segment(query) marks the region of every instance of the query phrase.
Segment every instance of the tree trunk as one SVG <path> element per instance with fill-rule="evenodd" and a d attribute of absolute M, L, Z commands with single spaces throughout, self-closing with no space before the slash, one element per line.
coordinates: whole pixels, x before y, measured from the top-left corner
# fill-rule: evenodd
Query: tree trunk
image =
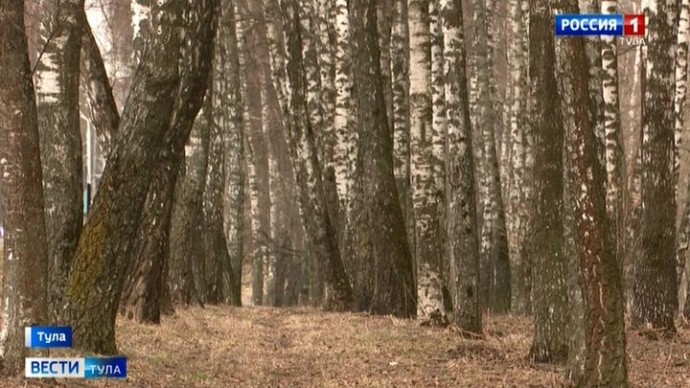
<path fill-rule="evenodd" d="M 225 175 L 228 204 L 226 224 L 227 236 L 227 242 L 230 258 L 230 265 L 234 278 L 232 282 L 228 278 L 225 282 L 226 286 L 234 285 L 234 290 L 226 290 L 225 295 L 234 295 L 232 302 L 237 306 L 241 306 L 242 267 L 245 250 L 245 245 L 243 235 L 245 227 L 245 219 L 244 215 L 246 179 L 244 137 L 244 110 L 245 96 L 241 95 L 240 82 L 240 75 L 239 50 L 235 16 L 236 1 L 227 1 L 221 4 L 221 9 L 216 46 L 215 77 L 224 77 L 217 87 L 214 99 L 218 99 L 216 105 L 225 107 L 213 117 L 225 128 L 226 143 L 225 152 Z"/>
<path fill-rule="evenodd" d="M 625 165 L 620 114 L 618 64 L 618 56 L 615 37 L 601 36 L 602 85 L 604 109 L 603 113 L 605 138 L 606 190 L 606 210 L 608 217 L 609 233 L 614 249 L 614 255 L 622 273 L 623 244 L 624 240 L 622 234 L 624 230 L 623 219 L 623 177 L 625 177 Z M 603 0 L 601 4 L 601 13 L 606 14 L 616 14 L 617 1 Z"/>
<path fill-rule="evenodd" d="M 414 218 L 412 214 L 410 178 L 410 73 L 410 39 L 408 19 L 408 0 L 394 0 L 393 22 L 391 32 L 391 68 L 392 90 L 392 117 L 394 172 L 398 192 L 405 222 L 410 250 L 414 253 Z M 416 274 L 417 263 L 413 254 L 413 262 Z"/>
<path fill-rule="evenodd" d="M 360 134 L 363 162 L 364 192 L 369 201 L 366 209 L 372 222 L 369 229 L 374 267 L 374 288 L 369 310 L 377 314 L 390 314 L 402 317 L 413 317 L 416 311 L 416 296 L 410 251 L 408 246 L 404 221 L 393 174 L 393 146 L 388 124 L 381 71 L 376 8 L 375 1 L 351 1 L 349 11 L 352 39 L 357 49 L 353 59 L 353 83 L 358 85 L 356 99 L 359 124 L 364 128 Z"/>
<path fill-rule="evenodd" d="M 207 105 L 211 113 L 207 117 L 210 133 L 205 191 L 203 200 L 204 216 L 204 254 L 206 262 L 206 278 L 207 290 L 206 299 L 209 304 L 217 304 L 231 299 L 235 305 L 240 303 L 239 295 L 230 294 L 226 295 L 225 290 L 235 290 L 234 277 L 223 226 L 223 197 L 225 182 L 224 137 L 226 130 L 220 117 L 227 106 L 219 104 L 219 99 L 215 96 L 220 93 L 219 87 L 223 81 L 223 73 L 217 72 L 212 75 L 212 86 L 208 89 L 210 103 Z M 216 56 L 221 52 L 220 47 L 216 46 Z M 225 8 L 233 9 L 231 4 L 226 4 Z M 228 282 L 228 288 L 224 284 Z"/>
<path fill-rule="evenodd" d="M 81 81 L 85 89 L 86 103 L 89 110 L 91 120 L 96 130 L 99 145 L 104 154 L 109 154 L 111 143 L 118 130 L 120 118 L 114 96 L 103 59 L 92 31 L 83 12 L 80 18 L 83 31 L 81 48 L 82 52 L 83 68 Z"/>
<path fill-rule="evenodd" d="M 643 112 L 642 117 L 643 128 L 641 148 L 642 186 L 642 198 L 640 228 L 640 254 L 635 272 L 634 291 L 633 325 L 640 326 L 650 323 L 653 328 L 675 333 L 674 315 L 677 310 L 677 285 L 675 246 L 675 228 L 676 206 L 675 185 L 673 173 L 674 155 L 674 74 L 672 50 L 674 39 L 674 7 L 663 1 L 653 1 L 644 9 L 648 22 L 647 46 L 642 48 L 647 54 Z"/>
<path fill-rule="evenodd" d="M 510 170 L 508 186 L 508 213 L 507 228 L 511 274 L 511 311 L 520 314 L 528 314 L 531 310 L 531 268 L 530 259 L 526 252 L 526 229 L 528 229 L 530 204 L 528 198 L 527 187 L 532 184 L 527 179 L 528 135 L 530 130 L 527 118 L 527 61 L 527 41 L 528 29 L 525 20 L 529 15 L 528 0 L 511 0 L 509 7 L 510 16 L 509 21 L 510 30 L 513 35 L 508 44 L 508 65 L 510 70 L 509 109 L 510 157 Z"/>
<path fill-rule="evenodd" d="M 480 273 L 480 278 L 485 278 L 480 284 L 485 283 L 487 307 L 491 308 L 494 312 L 503 313 L 509 311 L 511 298 L 510 271 L 505 216 L 501 191 L 501 184 L 495 136 L 495 127 L 498 121 L 494 101 L 494 91 L 492 86 L 494 45 L 490 27 L 491 18 L 490 11 L 493 6 L 491 2 L 474 1 L 475 21 L 475 39 L 474 54 L 477 62 L 478 80 L 478 106 L 479 110 L 478 121 L 481 128 L 484 161 L 484 181 L 486 196 L 482 229 L 482 245 L 481 249 L 482 261 L 486 263 L 486 269 Z"/>
<path fill-rule="evenodd" d="M 25 326 L 46 324 L 50 323 L 47 306 L 48 266 L 43 191 L 41 186 L 42 178 L 38 125 L 31 68 L 29 61 L 27 37 L 25 31 L 23 1 L 14 0 L 2 2 L 0 14 L 0 74 L 0 88 L 3 92 L 0 98 L 0 145 L 1 193 L 5 232 L 2 277 L 3 292 L 0 325 L 0 372 L 4 375 L 19 375 L 24 368 L 24 358 L 27 354 L 23 335 Z"/>
<path fill-rule="evenodd" d="M 674 179 L 676 183 L 675 195 L 677 199 L 680 198 L 680 183 L 679 179 L 680 161 L 680 154 L 683 138 L 685 105 L 687 92 L 688 70 L 688 43 L 690 39 L 690 0 L 680 0 L 680 9 L 678 23 L 676 56 L 675 59 L 675 83 L 674 106 L 675 130 L 674 173 Z M 679 286 L 685 267 L 686 260 L 685 255 L 677 254 L 677 276 Z M 680 235 L 684 230 L 679 227 L 676 235 L 678 240 Z M 680 249 L 680 240 L 677 244 Z"/>
<path fill-rule="evenodd" d="M 210 0 L 184 4 L 173 2 L 156 3 L 159 19 L 154 19 L 152 42 L 140 64 L 122 121 L 119 135 L 114 143 L 92 211 L 81 237 L 67 288 L 67 300 L 75 339 L 74 347 L 82 350 L 106 354 L 116 353 L 114 326 L 118 304 L 148 190 L 155 173 L 154 168 L 168 136 L 176 137 L 171 126 L 172 116 L 178 114 L 194 116 L 199 107 L 189 101 L 187 82 L 180 82 L 189 75 L 205 79 L 208 71 L 208 62 L 203 68 L 204 60 L 190 61 L 180 58 L 181 40 L 186 32 L 196 35 L 205 30 L 213 36 L 211 19 L 216 3 Z M 204 53 L 212 41 L 207 38 L 207 44 L 195 48 L 193 52 Z M 183 28 L 183 12 L 188 19 Z M 178 94 L 179 86 L 186 88 Z M 182 59 L 184 66 L 177 66 Z"/>
<path fill-rule="evenodd" d="M 283 90 L 280 85 L 275 89 L 285 92 L 283 101 L 288 103 L 282 106 L 284 116 L 290 154 L 298 187 L 302 218 L 325 281 L 325 294 L 324 309 L 329 310 L 342 311 L 352 308 L 352 290 L 341 260 L 334 228 L 326 208 L 326 199 L 319 160 L 312 126 L 307 117 L 306 94 L 306 79 L 303 69 L 303 62 L 299 7 L 295 0 L 283 2 L 284 29 L 286 38 L 287 60 L 284 70 L 280 70 L 280 52 L 273 52 L 272 64 L 279 73 L 287 74 L 288 83 Z"/>
<path fill-rule="evenodd" d="M 348 225 L 352 188 L 354 184 L 353 179 L 355 160 L 355 137 L 352 122 L 353 118 L 352 95 L 350 35 L 348 16 L 348 6 L 346 0 L 336 0 L 335 5 L 336 21 L 335 85 L 336 91 L 335 104 L 334 131 L 337 140 L 334 153 L 335 170 L 337 189 L 342 216 L 341 224 Z"/>
<path fill-rule="evenodd" d="M 81 37 L 81 22 L 84 4 L 83 0 L 58 1 L 44 0 L 41 5 L 45 19 L 42 30 L 43 51 L 39 57 L 36 69 L 36 92 L 38 115 L 38 127 L 41 140 L 41 159 L 43 171 L 46 231 L 49 266 L 49 308 L 51 318 L 57 322 L 63 321 L 64 293 L 72 260 L 77 247 L 83 221 L 82 204 L 82 150 L 79 114 L 79 76 Z"/>
<path fill-rule="evenodd" d="M 129 318 L 133 318 L 140 322 L 159 323 L 161 311 L 173 311 L 168 284 L 163 275 L 167 267 L 171 218 L 175 189 L 186 141 L 189 136 L 196 114 L 203 100 L 207 80 L 203 78 L 209 72 L 211 60 L 211 47 L 214 31 L 210 27 L 213 23 L 213 15 L 205 14 L 199 26 L 200 31 L 190 31 L 198 34 L 201 50 L 195 51 L 189 46 L 184 47 L 183 57 L 184 63 L 190 63 L 188 70 L 183 72 L 178 96 L 169 129 L 164 138 L 164 148 L 160 151 L 159 162 L 147 194 L 140 226 L 138 231 L 127 281 L 121 300 L 121 312 Z"/>
<path fill-rule="evenodd" d="M 557 40 L 557 64 L 559 71 L 561 106 L 566 133 L 570 166 L 568 183 L 574 207 L 574 219 L 577 225 L 576 241 L 578 254 L 585 279 L 582 291 L 585 301 L 586 316 L 584 372 L 576 382 L 577 386 L 588 387 L 601 386 L 627 387 L 627 373 L 625 327 L 623 316 L 623 299 L 619 267 L 616 259 L 613 238 L 615 230 L 608 227 L 605 187 L 606 176 L 601 172 L 597 151 L 598 141 L 595 123 L 586 108 L 591 104 L 588 88 L 587 56 L 584 41 L 574 40 Z M 559 1 L 557 10 L 566 13 L 578 13 L 578 7 L 565 1 Z"/>
<path fill-rule="evenodd" d="M 454 313 L 454 322 L 465 330 L 478 333 L 482 330 L 482 319 L 478 292 L 479 270 L 479 246 L 476 213 L 476 195 L 472 146 L 472 131 L 469 113 L 469 92 L 467 88 L 466 59 L 463 31 L 463 15 L 461 2 L 456 0 L 441 0 L 442 28 L 444 40 L 445 74 L 446 85 L 445 90 L 448 133 L 448 157 L 446 168 L 448 207 L 447 213 L 448 224 L 451 291 L 455 308 Z"/>
<path fill-rule="evenodd" d="M 423 321 L 437 321 L 441 323 L 447 319 L 443 302 L 442 285 L 442 262 L 437 239 L 438 229 L 437 199 L 434 195 L 435 186 L 432 175 L 433 169 L 432 109 L 431 66 L 432 61 L 430 47 L 431 42 L 429 8 L 429 0 L 409 0 L 408 5 L 408 12 L 410 43 L 409 75 L 410 79 L 410 131 L 409 144 L 413 210 L 414 214 L 414 239 L 422 239 L 415 242 L 415 262 L 417 266 L 417 318 Z"/>
<path fill-rule="evenodd" d="M 530 0 L 530 69 L 532 108 L 531 114 L 534 131 L 535 172 L 535 211 L 531 227 L 531 239 L 530 243 L 534 274 L 533 283 L 535 332 L 530 353 L 531 358 L 539 362 L 566 362 L 568 354 L 568 305 L 566 276 L 567 258 L 564 249 L 563 166 L 563 127 L 558 105 L 558 93 L 555 75 L 555 63 L 556 59 L 554 45 L 552 8 L 542 1 Z"/>
<path fill-rule="evenodd" d="M 205 261 L 203 241 L 203 203 L 202 199 L 205 188 L 210 129 L 205 120 L 206 112 L 202 109 L 195 120 L 186 148 L 185 156 L 186 162 L 186 170 L 184 176 L 176 190 L 176 198 L 171 223 L 171 231 L 169 256 L 170 268 L 171 297 L 173 301 L 181 302 L 188 305 L 193 302 L 204 303 L 206 294 L 205 273 Z M 204 102 L 204 106 L 208 106 L 208 102 Z"/>

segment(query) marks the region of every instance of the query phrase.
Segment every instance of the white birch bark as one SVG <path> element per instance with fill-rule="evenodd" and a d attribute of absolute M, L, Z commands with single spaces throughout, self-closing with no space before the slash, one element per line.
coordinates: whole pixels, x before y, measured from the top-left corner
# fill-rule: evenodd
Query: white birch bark
<path fill-rule="evenodd" d="M 336 140 L 334 122 L 336 105 L 335 72 L 335 53 L 336 39 L 334 22 L 335 20 L 335 8 L 333 0 L 315 0 L 317 3 L 317 9 L 314 18 L 316 19 L 318 35 L 318 59 L 320 75 L 321 91 L 320 91 L 322 111 L 322 146 L 320 150 L 320 155 L 324 165 L 324 172 L 332 169 L 335 173 L 335 163 L 334 156 Z"/>
<path fill-rule="evenodd" d="M 132 0 L 131 4 L 132 16 L 133 38 L 133 64 L 135 68 L 140 61 L 141 61 L 146 40 L 148 39 L 151 27 L 151 0 Z"/>
<path fill-rule="evenodd" d="M 347 226 L 350 215 L 352 196 L 354 167 L 356 154 L 355 147 L 354 131 L 352 125 L 353 112 L 352 105 L 352 95 L 350 38 L 348 15 L 348 7 L 347 0 L 335 0 L 335 9 L 336 50 L 335 57 L 335 86 L 336 90 L 335 105 L 334 130 L 337 141 L 335 148 L 335 173 L 338 196 L 343 217 L 341 223 Z"/>
<path fill-rule="evenodd" d="M 605 140 L 606 190 L 606 210 L 608 215 L 610 234 L 615 250 L 615 256 L 618 263 L 622 266 L 622 248 L 623 214 L 623 181 L 625 164 L 622 137 L 618 83 L 618 55 L 615 37 L 601 36 L 602 86 L 604 108 L 603 115 L 603 123 Z M 601 14 L 615 14 L 617 10 L 617 0 L 602 0 L 601 5 Z"/>
<path fill-rule="evenodd" d="M 59 322 L 62 314 L 64 299 L 64 291 L 72 259 L 76 251 L 83 221 L 82 201 L 82 147 L 79 114 L 79 74 L 83 10 L 84 0 L 75 0 L 60 2 L 53 0 L 42 0 L 41 5 L 44 16 L 53 19 L 44 25 L 42 33 L 43 48 L 36 67 L 36 95 L 38 114 L 38 126 L 41 142 L 41 158 L 43 173 L 47 244 L 49 261 L 50 286 L 49 290 L 51 317 Z"/>
<path fill-rule="evenodd" d="M 410 35 L 410 115 L 411 127 L 410 138 L 412 202 L 415 215 L 415 238 L 421 238 L 420 234 L 432 233 L 431 217 L 436 217 L 436 214 L 431 214 L 426 208 L 432 205 L 431 192 L 423 190 L 433 183 L 433 161 L 431 87 L 431 69 L 429 0 L 409 0 L 408 5 L 408 12 Z M 415 255 L 417 266 L 417 293 L 418 297 L 417 316 L 419 320 L 445 319 L 446 312 L 443 303 L 441 269 L 440 257 L 416 250 Z M 424 244 L 433 243 L 425 238 L 426 242 L 417 241 L 415 246 L 420 247 Z"/>
<path fill-rule="evenodd" d="M 433 114 L 432 119 L 432 134 L 433 176 L 438 192 L 445 192 L 445 154 L 446 124 L 444 76 L 443 35 L 441 29 L 439 13 L 439 0 L 429 0 L 430 35 L 431 49 L 431 65 L 432 107 Z"/>
<path fill-rule="evenodd" d="M 454 305 L 454 322 L 465 330 L 475 332 L 481 331 L 482 321 L 478 294 L 479 270 L 479 247 L 476 216 L 475 197 L 474 165 L 472 147 L 472 131 L 470 123 L 467 81 L 465 70 L 465 54 L 463 32 L 463 16 L 460 2 L 451 0 L 442 0 L 440 3 L 442 28 L 444 41 L 446 113 L 448 130 L 448 158 L 446 168 L 448 195 L 448 233 L 450 239 L 451 287 Z"/>
<path fill-rule="evenodd" d="M 527 52 L 526 48 L 527 36 L 527 27 L 525 20 L 528 16 L 528 5 L 526 0 L 512 0 L 509 4 L 509 27 L 512 37 L 509 42 L 508 53 L 508 63 L 510 76 L 509 103 L 509 126 L 507 130 L 510 132 L 510 178 L 508 186 L 508 219 L 507 228 L 509 247 L 509 255 L 511 262 L 512 310 L 517 313 L 525 313 L 529 310 L 530 288 L 529 282 L 531 269 L 526 261 L 523 248 L 527 223 L 527 208 L 528 188 L 525 183 L 529 155 L 527 151 L 529 129 L 525 114 L 528 108 L 526 95 L 527 89 Z"/>
<path fill-rule="evenodd" d="M 677 288 L 675 241 L 676 204 L 674 170 L 675 148 L 674 129 L 674 50 L 676 38 L 675 33 L 675 0 L 647 0 L 642 4 L 650 26 L 658 26 L 648 30 L 647 45 L 643 47 L 643 56 L 646 56 L 644 80 L 641 156 L 641 180 L 640 251 L 635 270 L 633 320 L 635 326 L 650 324 L 656 329 L 675 331 L 674 316 L 677 309 Z"/>
<path fill-rule="evenodd" d="M 685 102 L 687 94 L 688 74 L 688 43 L 690 39 L 690 0 L 681 0 L 680 5 L 678 24 L 675 71 L 675 86 L 674 105 L 675 129 L 674 178 L 676 185 L 676 197 L 678 201 L 680 197 L 680 184 L 679 173 L 680 169 L 682 145 L 684 134 L 684 118 Z M 679 285 L 685 266 L 685 256 L 678 254 L 677 259 L 677 270 Z M 682 234 L 685 232 L 679 226 L 677 234 L 679 248 L 683 241 L 689 238 Z"/>
<path fill-rule="evenodd" d="M 675 59 L 675 84 L 674 105 L 675 127 L 675 144 L 676 150 L 674 154 L 674 178 L 678 184 L 678 176 L 680 165 L 680 151 L 683 139 L 684 113 L 685 102 L 687 93 L 688 75 L 688 43 L 690 39 L 690 0 L 681 0 L 677 31 L 677 43 Z M 676 187 L 676 195 L 679 196 L 678 187 Z"/>

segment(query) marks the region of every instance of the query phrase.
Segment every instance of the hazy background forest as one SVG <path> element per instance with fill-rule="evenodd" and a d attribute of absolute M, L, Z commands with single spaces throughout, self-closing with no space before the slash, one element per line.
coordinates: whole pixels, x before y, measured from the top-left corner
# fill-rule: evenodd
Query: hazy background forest
<path fill-rule="evenodd" d="M 611 1 L 519 0 L 0 0 L 0 158 L 4 260 L 0 344 L 0 386 L 23 386 L 24 327 L 33 324 L 65 324 L 74 328 L 75 348 L 87 354 L 124 354 L 130 360 L 128 383 L 135 386 L 390 386 L 690 386 L 690 259 L 690 160 L 686 106 L 690 0 Z M 609 38 L 558 38 L 553 35 L 555 13 L 646 14 L 648 31 L 644 41 Z M 38 385 L 121 385 L 58 380 Z"/>

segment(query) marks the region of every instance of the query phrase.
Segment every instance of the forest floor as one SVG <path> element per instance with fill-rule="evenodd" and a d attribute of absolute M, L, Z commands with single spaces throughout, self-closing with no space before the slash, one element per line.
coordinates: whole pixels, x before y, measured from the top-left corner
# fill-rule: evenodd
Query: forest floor
<path fill-rule="evenodd" d="M 118 345 L 121 352 L 128 357 L 128 377 L 126 381 L 105 380 L 95 381 L 64 379 L 57 381 L 29 381 L 22 379 L 0 381 L 0 387 L 71 387 L 84 386 L 107 387 L 210 387 L 387 386 L 512 387 L 550 387 L 563 385 L 563 367 L 532 363 L 526 360 L 531 340 L 531 323 L 529 319 L 512 316 L 485 316 L 484 338 L 466 339 L 453 329 L 421 327 L 414 321 L 356 313 L 326 313 L 312 308 L 289 308 L 281 309 L 250 307 L 239 308 L 207 306 L 203 308 L 178 309 L 174 316 L 164 318 L 161 326 L 140 325 L 119 318 L 117 323 Z M 636 331 L 628 330 L 628 346 L 630 381 L 634 387 L 690 387 L 690 326 L 679 322 L 679 334 L 674 340 L 653 340 Z"/>

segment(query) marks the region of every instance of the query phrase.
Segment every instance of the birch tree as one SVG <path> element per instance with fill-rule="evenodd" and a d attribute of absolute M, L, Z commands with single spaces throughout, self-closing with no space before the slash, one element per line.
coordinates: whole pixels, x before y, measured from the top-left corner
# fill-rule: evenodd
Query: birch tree
<path fill-rule="evenodd" d="M 212 59 L 212 42 L 214 31 L 205 23 L 215 23 L 211 15 L 189 13 L 184 15 L 192 25 L 201 18 L 196 30 L 187 31 L 183 37 L 179 66 L 180 84 L 168 129 L 163 139 L 163 146 L 159 153 L 157 167 L 152 181 L 148 188 L 143 213 L 137 234 L 126 284 L 121 299 L 121 313 L 140 322 L 159 323 L 161 311 L 173 312 L 168 282 L 164 281 L 168 276 L 169 233 L 174 194 L 185 144 L 190 132 L 196 113 L 202 103 Z M 195 49 L 193 39 L 200 39 L 199 51 Z"/>
<path fill-rule="evenodd" d="M 24 19 L 24 1 L 13 0 L 0 2 L 0 53 L 0 88 L 3 92 L 0 96 L 0 158 L 2 207 L 4 211 L 4 241 L 2 279 L 3 286 L 0 331 L 0 366 L 2 375 L 18 375 L 24 368 L 24 358 L 27 352 L 23 335 L 25 326 L 49 323 L 47 294 L 48 278 L 48 260 L 46 244 L 46 235 L 39 137 L 34 91 Z"/>
<path fill-rule="evenodd" d="M 393 105 L 392 114 L 394 173 L 401 205 L 405 219 L 411 250 L 414 251 L 413 226 L 410 185 L 410 79 L 409 75 L 410 67 L 410 37 L 408 17 L 408 0 L 394 0 L 393 19 L 391 31 L 391 61 L 392 101 Z"/>
<path fill-rule="evenodd" d="M 623 182 L 625 164 L 622 137 L 618 83 L 618 56 L 615 36 L 601 36 L 602 85 L 604 109 L 603 114 L 603 123 L 605 138 L 606 193 L 606 210 L 609 222 L 609 235 L 615 248 L 614 254 L 619 265 L 622 269 L 623 239 L 621 234 L 623 230 Z M 603 0 L 601 4 L 601 14 L 615 14 L 617 10 L 617 1 Z"/>
<path fill-rule="evenodd" d="M 416 243 L 415 259 L 417 266 L 417 318 L 423 321 L 436 320 L 441 322 L 447 319 L 442 297 L 442 264 L 437 240 L 437 229 L 434 224 L 437 214 L 435 210 L 437 204 L 433 195 L 434 186 L 432 177 L 433 165 L 431 78 L 431 57 L 430 46 L 431 40 L 429 10 L 429 0 L 409 0 L 408 5 L 408 12 L 410 43 L 410 142 L 412 194 L 415 223 L 415 238 L 421 238 L 423 242 Z M 430 252 L 423 252 L 428 248 Z"/>
<path fill-rule="evenodd" d="M 393 173 L 393 146 L 389 132 L 383 81 L 380 66 L 379 37 L 376 7 L 376 1 L 350 1 L 349 17 L 353 42 L 357 48 L 353 57 L 353 82 L 358 86 L 356 96 L 358 119 L 360 127 L 360 144 L 362 148 L 364 183 L 363 193 L 369 200 L 366 206 L 372 223 L 369 230 L 372 247 L 371 252 L 374 265 L 374 285 L 370 309 L 377 314 L 390 314 L 402 317 L 413 317 L 417 309 L 417 294 L 415 289 L 411 255 L 407 241 L 404 220 Z M 431 167 L 427 161 L 427 170 Z"/>
<path fill-rule="evenodd" d="M 475 20 L 474 43 L 474 55 L 476 59 L 478 99 L 478 123 L 481 128 L 484 161 L 483 166 L 484 184 L 486 194 L 481 235 L 481 249 L 482 261 L 486 262 L 486 268 L 482 270 L 480 276 L 486 279 L 480 283 L 485 283 L 485 301 L 491 309 L 497 312 L 506 312 L 510 307 L 510 271 L 506 230 L 506 222 L 501 191 L 501 181 L 495 136 L 495 127 L 498 122 L 494 102 L 495 98 L 492 86 L 492 76 L 494 49 L 494 44 L 490 26 L 491 17 L 490 12 L 493 6 L 493 2 L 474 1 Z"/>
<path fill-rule="evenodd" d="M 306 91 L 306 82 L 303 66 L 302 43 L 300 35 L 299 8 L 296 0 L 282 2 L 283 21 L 286 47 L 286 52 L 273 48 L 271 54 L 272 71 L 280 76 L 272 78 L 278 83 L 275 88 L 279 93 L 286 131 L 289 149 L 298 188 L 302 219 L 322 272 L 325 283 L 325 294 L 324 309 L 329 310 L 348 310 L 352 303 L 352 290 L 343 266 L 334 228 L 326 208 L 326 199 L 319 160 L 312 126 L 307 118 Z"/>
<path fill-rule="evenodd" d="M 41 40 L 43 48 L 36 67 L 36 92 L 38 115 L 38 125 L 41 142 L 41 159 L 43 171 L 46 231 L 49 263 L 49 301 L 51 318 L 61 321 L 64 304 L 64 290 L 69 274 L 71 262 L 77 247 L 82 225 L 82 154 L 79 115 L 79 65 L 82 29 L 81 20 L 84 4 L 83 0 L 62 1 L 44 0 L 41 5 L 45 19 L 42 24 Z"/>
<path fill-rule="evenodd" d="M 531 223 L 531 252 L 534 269 L 533 289 L 534 333 L 530 357 L 539 362 L 565 362 L 568 355 L 568 302 L 566 284 L 567 257 L 564 250 L 563 163 L 563 124 L 559 105 L 555 71 L 556 58 L 553 35 L 553 18 L 550 4 L 535 0 L 530 0 L 529 55 L 531 88 L 530 95 L 533 103 L 530 113 L 534 136 L 535 168 L 534 174 L 535 194 L 534 218 Z"/>
<path fill-rule="evenodd" d="M 472 132 L 469 114 L 469 95 L 465 70 L 466 60 L 463 31 L 463 18 L 461 2 L 456 0 L 441 0 L 440 10 L 444 44 L 444 53 L 446 112 L 448 135 L 448 152 L 446 170 L 448 204 L 447 214 L 448 220 L 449 250 L 451 290 L 454 306 L 454 320 L 462 329 L 473 332 L 480 332 L 482 328 L 482 319 L 478 295 L 479 267 L 479 250 L 474 181 L 474 164 L 472 148 Z"/>
<path fill-rule="evenodd" d="M 169 255 L 170 269 L 171 297 L 173 301 L 182 303 L 186 305 L 197 302 L 204 303 L 206 294 L 205 273 L 205 261 L 203 241 L 203 194 L 205 190 L 208 158 L 209 134 L 209 127 L 205 121 L 206 113 L 202 106 L 197 116 L 185 147 L 185 165 L 184 173 L 176 190 L 176 196 L 171 223 L 171 239 Z M 204 102 L 203 106 L 208 106 L 208 102 Z"/>
<path fill-rule="evenodd" d="M 625 326 L 623 318 L 623 300 L 620 271 L 616 259 L 613 238 L 615 231 L 607 227 L 606 197 L 604 186 L 605 177 L 599 167 L 595 119 L 586 112 L 590 102 L 588 87 L 587 57 L 584 41 L 573 40 L 556 40 L 557 64 L 559 75 L 560 106 L 563 116 L 569 157 L 568 184 L 574 209 L 574 219 L 577 226 L 576 239 L 577 251 L 585 279 L 583 290 L 586 311 L 585 370 L 576 382 L 576 386 L 627 386 L 627 367 L 625 347 Z M 578 7 L 565 1 L 557 1 L 557 10 L 566 13 L 578 13 Z M 602 56 L 606 64 L 610 52 L 603 51 Z M 606 124 L 610 124 L 610 117 L 606 115 Z M 608 94 L 605 83 L 604 96 Z"/>
<path fill-rule="evenodd" d="M 104 154 L 108 154 L 112 140 L 116 134 L 120 123 L 120 117 L 113 92 L 104 63 L 95 38 L 87 19 L 82 12 L 80 19 L 80 24 L 83 31 L 81 47 L 83 66 L 81 74 L 81 83 L 85 90 L 86 104 L 97 135 L 99 145 Z"/>
<path fill-rule="evenodd" d="M 235 289 L 233 270 L 230 260 L 223 222 L 223 198 L 225 182 L 225 137 L 227 128 L 225 124 L 225 110 L 227 106 L 221 104 L 219 93 L 227 91 L 223 88 L 223 73 L 219 71 L 212 74 L 212 81 L 207 93 L 210 99 L 211 114 L 207 124 L 210 126 L 208 159 L 205 190 L 203 203 L 205 223 L 204 245 L 206 265 L 207 303 L 216 304 L 229 300 L 235 304 L 239 304 L 240 296 L 234 294 Z M 221 65 L 219 55 L 223 48 L 217 46 L 215 52 L 216 56 L 214 67 L 220 70 Z M 227 4 L 226 8 L 232 9 L 232 4 Z M 226 290 L 231 292 L 226 294 Z"/>
<path fill-rule="evenodd" d="M 527 58 L 527 41 L 528 29 L 525 20 L 529 15 L 528 0 L 511 0 L 509 4 L 509 26 L 512 36 L 508 43 L 507 60 L 510 72 L 509 93 L 509 107 L 508 111 L 510 139 L 510 170 L 508 186 L 508 215 L 507 224 L 508 244 L 511 272 L 511 311 L 522 314 L 527 313 L 531 308 L 530 298 L 531 292 L 531 267 L 525 246 L 526 229 L 528 225 L 529 209 L 529 184 L 527 177 L 529 150 L 529 134 L 530 128 L 527 119 Z"/>
<path fill-rule="evenodd" d="M 686 0 L 682 0 L 679 4 L 680 8 L 678 21 L 677 42 L 675 61 L 675 83 L 674 106 L 675 130 L 675 144 L 676 150 L 674 156 L 674 179 L 676 183 L 675 193 L 677 198 L 680 198 L 680 182 L 679 178 L 680 162 L 681 157 L 680 154 L 683 139 L 684 119 L 685 102 L 687 93 L 688 71 L 688 42 L 690 39 L 690 1 Z M 678 283 L 679 285 L 685 268 L 686 257 L 682 254 L 677 252 L 677 270 Z M 677 229 L 678 248 L 678 252 L 684 252 L 680 250 L 684 245 L 687 246 L 690 236 L 684 234 L 683 226 Z"/>
<path fill-rule="evenodd" d="M 644 101 L 642 124 L 641 165 L 642 200 L 639 237 L 640 241 L 640 254 L 635 272 L 634 289 L 633 326 L 648 324 L 657 329 L 674 332 L 674 315 L 677 308 L 677 286 L 675 251 L 675 224 L 676 204 L 674 172 L 674 66 L 673 50 L 675 38 L 675 2 L 651 0 L 644 3 L 643 10 L 647 16 L 648 26 L 647 45 L 642 49 L 646 51 Z"/>
<path fill-rule="evenodd" d="M 156 3 L 157 10 L 154 33 L 144 61 L 138 69 L 123 117 L 118 138 L 113 146 L 104 176 L 90 216 L 84 228 L 76 254 L 66 293 L 69 304 L 69 316 L 75 335 L 75 348 L 105 354 L 116 353 L 114 326 L 118 303 L 148 189 L 154 177 L 154 170 L 167 135 L 175 137 L 180 127 L 171 127 L 172 115 L 195 116 L 199 106 L 190 102 L 196 94 L 187 95 L 189 88 L 182 88 L 178 95 L 178 88 L 188 84 L 180 81 L 190 74 L 201 73 L 195 76 L 204 77 L 203 59 L 184 69 L 181 77 L 179 66 L 181 47 L 180 38 L 186 36 L 184 32 L 213 31 L 211 20 L 216 4 L 212 1 L 196 1 L 192 4 L 173 2 Z M 194 52 L 202 53 L 210 49 L 211 39 Z M 181 26 L 183 12 L 187 17 L 185 27 Z"/>
<path fill-rule="evenodd" d="M 223 283 L 228 287 L 234 285 L 235 289 L 231 293 L 226 290 L 225 295 L 232 295 L 237 296 L 231 301 L 237 306 L 241 305 L 242 267 L 245 250 L 244 238 L 245 220 L 244 210 L 245 204 L 246 178 L 244 136 L 244 112 L 245 96 L 241 95 L 240 80 L 240 73 L 239 50 L 235 16 L 237 5 L 236 1 L 222 3 L 217 35 L 214 68 L 218 77 L 223 77 L 223 81 L 218 84 L 217 92 L 214 96 L 218 99 L 216 105 L 222 107 L 216 115 L 225 128 L 225 178 L 228 204 L 226 216 L 227 244 L 229 251 L 230 266 L 234 277 L 233 282 L 228 279 Z M 266 118 L 262 117 L 262 123 L 266 122 Z"/>
<path fill-rule="evenodd" d="M 355 143 L 353 127 L 351 122 L 353 115 L 352 101 L 351 56 L 349 45 L 350 34 L 349 30 L 348 5 L 347 0 L 335 0 L 335 32 L 336 38 L 335 61 L 335 87 L 336 91 L 335 104 L 334 130 L 337 141 L 335 148 L 335 174 L 338 194 L 343 216 L 342 224 L 347 225 L 349 215 L 355 161 Z"/>

